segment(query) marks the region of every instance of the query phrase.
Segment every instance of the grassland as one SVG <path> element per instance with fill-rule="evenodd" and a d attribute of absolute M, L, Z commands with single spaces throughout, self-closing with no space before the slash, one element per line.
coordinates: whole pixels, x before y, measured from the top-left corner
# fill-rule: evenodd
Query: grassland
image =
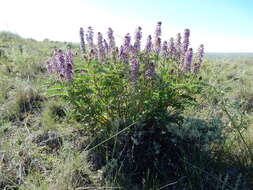
<path fill-rule="evenodd" d="M 253 85 L 252 81 L 253 69 L 253 54 L 207 54 L 201 72 L 199 79 L 213 87 L 200 95 L 198 106 L 190 107 L 184 112 L 184 123 L 181 130 L 172 132 L 178 138 L 188 141 L 180 147 L 185 153 L 180 162 L 174 164 L 172 171 L 161 171 L 169 176 L 167 181 L 159 181 L 153 176 L 148 174 L 138 182 L 129 181 L 125 179 L 131 172 L 123 178 L 119 178 L 111 168 L 115 169 L 113 160 L 105 159 L 99 151 L 90 153 L 86 151 L 89 144 L 93 143 L 96 138 L 88 136 L 82 123 L 72 120 L 69 114 L 69 104 L 56 97 L 47 97 L 49 75 L 45 68 L 45 63 L 49 58 L 53 48 L 65 48 L 70 44 L 73 48 L 75 53 L 79 53 L 78 46 L 74 44 L 45 40 L 41 42 L 30 39 L 24 39 L 16 35 L 6 32 L 0 32 L 0 189 L 42 190 L 93 189 L 110 189 L 114 188 L 127 189 L 243 189 L 253 189 L 253 143 L 252 139 L 253 101 Z M 195 151 L 187 148 L 193 143 L 202 148 Z M 167 154 L 175 154 L 168 150 Z"/>

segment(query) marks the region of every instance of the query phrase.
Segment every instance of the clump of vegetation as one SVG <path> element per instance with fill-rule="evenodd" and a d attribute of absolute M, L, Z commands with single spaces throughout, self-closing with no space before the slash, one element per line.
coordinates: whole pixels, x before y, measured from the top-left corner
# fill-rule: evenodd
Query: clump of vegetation
<path fill-rule="evenodd" d="M 234 122 L 223 105 L 224 101 L 218 97 L 217 89 L 200 78 L 198 73 L 203 60 L 203 45 L 201 45 L 195 58 L 195 64 L 192 63 L 193 54 L 192 49 L 188 47 L 189 43 L 189 29 L 185 29 L 183 43 L 181 43 L 181 34 L 177 35 L 176 46 L 172 37 L 168 47 L 166 40 L 161 46 L 161 23 L 159 22 L 156 29 L 154 43 L 149 36 L 145 49 L 141 52 L 140 45 L 142 36 L 140 26 L 136 31 L 134 45 L 130 44 L 131 38 L 129 34 L 125 35 L 124 43 L 118 51 L 115 45 L 112 28 L 108 32 L 109 46 L 103 38 L 102 34 L 98 32 L 98 42 L 95 46 L 93 39 L 93 29 L 89 27 L 87 33 L 87 48 L 85 45 L 82 27 L 80 31 L 81 43 L 81 51 L 84 58 L 76 58 L 74 63 L 72 52 L 69 48 L 65 55 L 62 50 L 55 50 L 53 57 L 47 64 L 48 72 L 56 74 L 56 79 L 49 92 L 49 96 L 60 96 L 70 104 L 70 112 L 73 119 L 82 124 L 89 136 L 95 139 L 83 150 L 89 152 L 88 159 L 96 170 L 102 169 L 105 179 L 131 190 L 134 185 L 139 189 L 158 189 L 168 181 L 177 180 L 187 173 L 188 178 L 178 182 L 177 187 L 181 188 L 185 187 L 195 189 L 200 189 L 202 185 L 211 190 L 218 186 L 235 188 L 245 182 L 241 179 L 235 183 L 225 171 L 220 174 L 226 181 L 209 179 L 210 176 L 216 176 L 215 171 L 220 160 L 215 157 L 221 153 L 219 146 L 226 143 L 228 137 L 231 133 L 226 126 L 226 121 L 216 114 L 211 113 L 208 118 L 188 118 L 186 113 L 190 110 L 199 109 L 199 112 L 204 111 L 206 104 L 214 104 L 212 108 L 217 107 L 217 112 L 227 114 L 229 122 Z M 215 91 L 217 93 L 210 100 L 207 96 Z M 241 176 L 239 171 L 234 177 Z M 147 179 L 156 179 L 151 182 Z M 197 172 L 191 174 L 191 170 Z M 238 127 L 235 123 L 233 127 Z M 195 170 L 201 168 L 199 172 Z"/>
<path fill-rule="evenodd" d="M 19 84 L 25 86 L 20 86 L 10 92 L 8 92 L 8 99 L 6 99 L 0 111 L 1 111 L 3 119 L 8 119 L 11 121 L 19 120 L 23 120 L 26 114 L 33 112 L 37 112 L 40 110 L 42 103 L 45 99 L 45 97 L 39 93 L 39 91 L 29 85 L 26 84 L 28 83 L 22 84 L 23 83 Z"/>

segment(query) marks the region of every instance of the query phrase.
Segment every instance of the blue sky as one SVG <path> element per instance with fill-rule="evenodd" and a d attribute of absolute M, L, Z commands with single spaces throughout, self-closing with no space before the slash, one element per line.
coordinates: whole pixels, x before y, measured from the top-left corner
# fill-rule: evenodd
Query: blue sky
<path fill-rule="evenodd" d="M 163 40 L 167 40 L 188 27 L 191 31 L 191 46 L 196 49 L 200 43 L 204 43 L 207 52 L 253 52 L 253 0 L 120 0 L 21 0 L 0 0 L 0 30 L 8 30 L 19 34 L 25 37 L 31 37 L 40 40 L 47 38 L 54 40 L 69 41 L 79 41 L 78 30 L 80 26 L 87 28 L 90 24 L 96 32 L 100 31 L 104 33 L 110 25 L 114 30 L 119 44 L 123 40 L 120 38 L 128 32 L 133 34 L 138 25 L 143 28 L 144 43 L 148 34 L 153 34 L 155 26 L 157 21 L 162 21 L 162 35 Z"/>

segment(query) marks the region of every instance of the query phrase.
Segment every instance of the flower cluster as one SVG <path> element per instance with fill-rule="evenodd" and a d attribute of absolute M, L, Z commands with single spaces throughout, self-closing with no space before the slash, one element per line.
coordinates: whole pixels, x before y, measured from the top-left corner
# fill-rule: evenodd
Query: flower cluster
<path fill-rule="evenodd" d="M 189 48 L 185 54 L 183 66 L 182 64 L 182 70 L 185 72 L 189 72 L 191 69 L 192 62 L 193 50 L 192 48 Z"/>
<path fill-rule="evenodd" d="M 178 33 L 176 37 L 175 46 L 175 55 L 174 55 L 177 62 L 181 61 L 180 60 L 182 51 L 181 50 L 181 45 L 182 47 L 181 40 L 182 38 L 180 33 Z"/>
<path fill-rule="evenodd" d="M 53 55 L 51 59 L 47 62 L 47 69 L 49 73 L 56 73 L 62 79 L 68 80 L 72 80 L 73 76 L 73 64 L 74 66 L 73 58 L 73 54 L 70 48 L 68 48 L 65 54 L 61 49 L 56 49 L 53 51 Z"/>
<path fill-rule="evenodd" d="M 155 31 L 155 35 L 153 47 L 154 47 L 154 52 L 157 54 L 159 54 L 161 49 L 161 24 L 163 23 L 159 22 L 158 21 Z"/>
<path fill-rule="evenodd" d="M 138 27 L 135 34 L 135 42 L 133 47 L 134 49 L 134 53 L 137 54 L 140 52 L 141 48 L 141 44 L 142 32 L 141 33 L 142 28 L 140 27 Z"/>
<path fill-rule="evenodd" d="M 98 40 L 96 46 L 93 42 L 93 35 L 94 33 L 92 27 L 88 27 L 86 37 L 87 43 L 90 49 L 90 57 L 97 60 L 102 61 L 106 58 L 110 58 L 115 57 L 120 61 L 124 63 L 132 65 L 132 63 L 138 61 L 138 55 L 143 52 L 145 55 L 154 54 L 158 55 L 161 59 L 168 60 L 172 60 L 177 63 L 183 72 L 187 72 L 191 71 L 195 73 L 199 71 L 200 66 L 203 61 L 204 50 L 204 46 L 202 44 L 198 51 L 196 62 L 192 64 L 193 54 L 193 49 L 189 48 L 190 42 L 190 29 L 185 29 L 184 33 L 182 38 L 180 33 L 177 34 L 176 38 L 170 38 L 167 42 L 166 40 L 162 42 L 161 36 L 162 34 L 161 22 L 158 22 L 154 33 L 153 42 L 152 40 L 152 36 L 148 35 L 147 41 L 145 47 L 143 51 L 141 50 L 142 28 L 140 27 L 137 28 L 135 33 L 133 45 L 131 45 L 131 37 L 129 33 L 126 34 L 123 40 L 123 44 L 118 48 L 116 45 L 114 35 L 112 28 L 108 28 L 107 36 L 108 38 L 108 42 L 103 38 L 101 33 L 98 33 Z M 84 42 L 81 37 L 80 47 L 84 50 Z M 83 36 L 83 30 L 81 27 L 79 36 Z M 155 67 L 155 63 L 154 65 L 151 67 Z M 146 72 L 149 73 L 149 71 Z"/>
<path fill-rule="evenodd" d="M 109 45 L 108 46 L 108 53 L 110 56 L 111 57 L 115 56 L 115 49 L 116 47 L 115 40 L 112 28 L 108 28 L 108 33 L 107 31 Z"/>
<path fill-rule="evenodd" d="M 91 26 L 89 26 L 87 31 L 86 38 L 87 41 L 90 48 L 93 48 L 94 45 L 93 40 L 94 34 L 93 30 Z"/>
<path fill-rule="evenodd" d="M 85 46 L 84 35 L 84 31 L 82 27 L 80 29 L 79 35 L 80 33 L 80 48 L 83 53 L 85 53 Z"/>
<path fill-rule="evenodd" d="M 144 52 L 146 54 L 150 54 L 151 53 L 153 48 L 152 39 L 151 35 L 149 35 L 147 39 L 147 41 Z"/>
<path fill-rule="evenodd" d="M 94 44 L 94 33 L 93 29 L 90 25 L 86 31 L 86 35 L 87 47 L 84 38 L 84 29 L 80 27 L 80 48 L 85 55 L 91 60 L 95 60 L 101 63 L 113 58 L 113 60 L 119 61 L 129 66 L 128 70 L 131 74 L 132 80 L 136 80 L 138 77 L 139 68 L 140 64 L 144 64 L 145 66 L 140 68 L 145 68 L 144 72 L 145 76 L 152 77 L 155 73 L 155 69 L 159 60 L 167 62 L 168 61 L 176 64 L 180 72 L 191 72 L 196 73 L 198 72 L 203 61 L 204 51 L 204 46 L 200 44 L 196 57 L 193 62 L 193 50 L 190 46 L 190 29 L 185 29 L 183 36 L 183 38 L 179 32 L 175 38 L 171 38 L 162 42 L 162 23 L 158 22 L 155 29 L 154 36 L 148 35 L 146 44 L 143 50 L 141 49 L 142 31 L 142 27 L 137 27 L 133 42 L 129 33 L 124 36 L 122 45 L 118 47 L 116 45 L 113 28 L 108 28 L 107 39 L 104 39 L 102 33 L 98 32 L 97 35 L 97 42 Z M 69 48 L 65 55 L 61 50 L 54 50 L 53 57 L 49 62 L 47 67 L 49 72 L 56 72 L 61 74 L 59 75 L 68 80 L 72 78 L 73 56 Z M 154 61 L 150 55 L 156 55 L 156 61 Z"/>
<path fill-rule="evenodd" d="M 198 49 L 197 55 L 197 59 L 193 66 L 192 72 L 195 73 L 197 73 L 198 72 L 201 65 L 203 61 L 204 53 L 204 46 L 202 43 Z"/>
<path fill-rule="evenodd" d="M 98 37 L 97 41 L 98 40 L 97 44 L 98 54 L 98 59 L 99 61 L 103 61 L 105 58 L 105 52 L 106 52 L 105 48 L 102 34 L 99 32 L 97 36 L 98 36 Z"/>
<path fill-rule="evenodd" d="M 184 40 L 182 46 L 182 56 L 186 56 L 184 55 L 186 54 L 188 50 L 189 44 L 190 30 L 189 29 L 185 29 L 184 34 Z"/>

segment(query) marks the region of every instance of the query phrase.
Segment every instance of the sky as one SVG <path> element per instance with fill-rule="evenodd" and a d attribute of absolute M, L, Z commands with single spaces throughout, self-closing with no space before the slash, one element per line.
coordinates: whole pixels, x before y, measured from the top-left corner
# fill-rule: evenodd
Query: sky
<path fill-rule="evenodd" d="M 121 43 L 124 35 L 129 32 L 133 37 L 135 29 L 139 26 L 142 26 L 143 36 L 143 43 L 144 45 L 148 34 L 153 35 L 157 21 L 162 21 L 162 40 L 168 40 L 173 37 L 179 32 L 183 33 L 185 28 L 189 28 L 191 32 L 190 39 L 190 46 L 196 49 L 200 44 L 204 44 L 206 52 L 253 52 L 253 0 L 0 0 L 0 31 L 5 30 L 16 33 L 25 38 L 33 38 L 37 40 L 43 40 L 47 38 L 51 40 L 79 42 L 79 28 L 83 27 L 85 31 L 89 25 L 94 28 L 95 33 L 102 32 L 105 38 L 108 27 L 112 27 L 115 33 L 117 44 Z"/>

